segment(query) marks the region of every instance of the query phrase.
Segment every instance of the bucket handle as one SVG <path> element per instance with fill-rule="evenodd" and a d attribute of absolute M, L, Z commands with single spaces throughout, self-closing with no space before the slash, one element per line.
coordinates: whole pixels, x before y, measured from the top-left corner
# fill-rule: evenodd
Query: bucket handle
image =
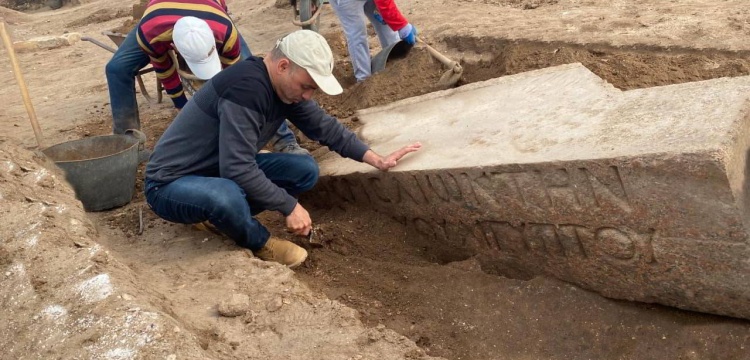
<path fill-rule="evenodd" d="M 131 134 L 138 139 L 139 143 L 138 151 L 139 150 L 140 151 L 144 150 L 145 146 L 145 141 L 146 143 L 147 138 L 145 134 L 139 130 L 135 129 L 129 129 L 124 132 L 127 134 Z"/>

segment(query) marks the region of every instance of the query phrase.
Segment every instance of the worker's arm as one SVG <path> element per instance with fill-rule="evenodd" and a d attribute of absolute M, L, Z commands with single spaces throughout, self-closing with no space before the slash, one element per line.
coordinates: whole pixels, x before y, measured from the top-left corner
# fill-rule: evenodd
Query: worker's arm
<path fill-rule="evenodd" d="M 239 37 L 240 35 L 236 27 L 233 24 L 227 31 L 225 38 L 221 47 L 219 54 L 223 69 L 234 64 L 239 60 L 241 55 L 241 51 Z"/>
<path fill-rule="evenodd" d="M 230 99 L 223 97 L 219 98 L 218 105 L 219 123 L 219 173 L 221 177 L 234 181 L 246 194 L 246 198 L 266 209 L 278 211 L 285 216 L 290 216 L 297 204 L 297 200 L 270 180 L 259 167 L 256 159 L 259 149 L 257 147 L 261 126 L 266 121 L 261 109 L 266 106 L 260 96 L 251 96 L 248 89 L 247 84 L 239 84 L 228 91 L 236 91 Z M 239 104 L 235 98 L 244 98 L 243 104 Z"/>
<path fill-rule="evenodd" d="M 345 127 L 335 118 L 329 115 L 313 100 L 308 100 L 294 104 L 289 107 L 289 112 L 286 117 L 304 133 L 307 137 L 328 147 L 342 156 L 358 161 L 363 161 L 363 156 L 369 147 L 365 144 L 352 132 Z"/>
<path fill-rule="evenodd" d="M 400 38 L 407 43 L 411 45 L 415 44 L 417 40 L 417 29 L 403 17 L 393 0 L 375 0 L 375 4 L 382 19 L 385 24 L 398 33 Z"/>
<path fill-rule="evenodd" d="M 375 5 L 378 11 L 385 22 L 389 27 L 395 31 L 398 31 L 408 25 L 409 23 L 407 20 L 402 14 L 398 8 L 393 0 L 374 0 Z"/>
<path fill-rule="evenodd" d="M 414 152 L 420 149 L 422 145 L 418 142 L 405 146 L 385 157 L 379 155 L 372 150 L 368 150 L 363 157 L 363 162 L 364 162 L 382 171 L 387 171 L 392 168 L 395 167 L 402 158 L 409 153 Z"/>
<path fill-rule="evenodd" d="M 140 48 L 149 56 L 151 64 L 155 70 L 157 78 L 162 84 L 168 95 L 172 100 L 176 108 L 180 109 L 186 104 L 187 100 L 186 96 L 184 92 L 180 78 L 176 70 L 176 66 L 169 55 L 167 51 L 171 49 L 171 37 L 169 41 L 159 41 L 149 44 L 145 39 L 142 32 L 139 29 L 137 38 Z"/>

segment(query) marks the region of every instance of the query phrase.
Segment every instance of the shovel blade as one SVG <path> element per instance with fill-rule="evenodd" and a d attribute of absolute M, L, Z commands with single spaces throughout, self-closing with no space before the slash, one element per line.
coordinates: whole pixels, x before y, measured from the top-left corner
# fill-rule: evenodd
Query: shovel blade
<path fill-rule="evenodd" d="M 374 74 L 383 70 L 384 70 L 388 61 L 391 60 L 405 57 L 413 47 L 413 45 L 411 45 L 402 40 L 401 40 L 383 49 L 379 52 L 372 58 L 371 65 L 371 73 Z"/>

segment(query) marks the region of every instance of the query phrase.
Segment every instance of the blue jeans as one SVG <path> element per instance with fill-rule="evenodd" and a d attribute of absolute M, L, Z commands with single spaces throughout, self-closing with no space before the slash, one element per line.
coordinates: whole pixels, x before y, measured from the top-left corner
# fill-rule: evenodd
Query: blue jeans
<path fill-rule="evenodd" d="M 189 224 L 202 222 L 207 220 L 223 233 L 232 239 L 240 246 L 254 251 L 263 247 L 270 236 L 269 231 L 253 217 L 266 209 L 250 198 L 246 194 L 234 181 L 225 178 L 188 175 L 168 183 L 160 183 L 146 179 L 145 184 L 145 192 L 147 201 L 152 210 L 163 219 L 174 222 Z M 317 181 L 319 171 L 318 166 L 313 157 L 279 153 L 266 153 L 255 156 L 257 163 L 268 179 L 294 197 L 312 188 Z"/>

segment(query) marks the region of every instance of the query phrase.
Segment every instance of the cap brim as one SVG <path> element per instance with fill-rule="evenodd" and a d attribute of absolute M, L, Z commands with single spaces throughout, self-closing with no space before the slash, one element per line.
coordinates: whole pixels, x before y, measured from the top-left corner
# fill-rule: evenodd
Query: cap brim
<path fill-rule="evenodd" d="M 223 69 L 217 51 L 213 51 L 211 55 L 207 58 L 202 61 L 198 62 L 192 62 L 185 59 L 185 61 L 193 74 L 200 79 L 205 80 L 209 80 Z"/>
<path fill-rule="evenodd" d="M 308 72 L 319 88 L 325 93 L 329 95 L 338 95 L 342 93 L 343 89 L 340 84 L 337 80 L 334 75 L 320 75 L 315 73 L 309 70 Z"/>

